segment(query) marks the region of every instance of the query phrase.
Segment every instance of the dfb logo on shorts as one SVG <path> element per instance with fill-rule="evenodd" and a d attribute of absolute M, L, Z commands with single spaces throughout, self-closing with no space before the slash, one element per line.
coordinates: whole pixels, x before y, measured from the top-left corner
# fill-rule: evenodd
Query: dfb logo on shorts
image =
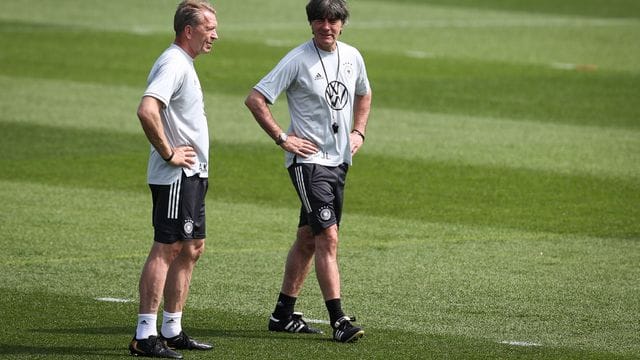
<path fill-rule="evenodd" d="M 184 232 L 189 235 L 193 232 L 193 226 L 194 228 L 193 221 L 193 220 L 188 219 L 190 220 L 185 220 L 184 227 Z"/>
<path fill-rule="evenodd" d="M 320 214 L 320 218 L 324 221 L 326 221 L 330 219 L 332 214 L 330 210 L 327 208 L 323 208 L 325 209 L 321 209 Z"/>
<path fill-rule="evenodd" d="M 349 97 L 348 91 L 346 86 L 342 83 L 338 81 L 331 81 L 327 86 L 325 92 L 325 98 L 328 103 L 332 109 L 337 110 L 342 110 L 347 104 Z"/>

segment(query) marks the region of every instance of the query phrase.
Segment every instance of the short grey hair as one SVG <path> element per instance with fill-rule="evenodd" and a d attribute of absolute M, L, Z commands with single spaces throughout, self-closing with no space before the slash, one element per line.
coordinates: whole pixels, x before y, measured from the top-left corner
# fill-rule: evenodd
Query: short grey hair
<path fill-rule="evenodd" d="M 208 0 L 183 0 L 178 6 L 174 18 L 174 26 L 175 34 L 178 35 L 182 33 L 187 25 L 194 27 L 199 25 L 202 21 L 202 11 L 209 11 L 216 15 L 216 11 L 215 9 Z"/>

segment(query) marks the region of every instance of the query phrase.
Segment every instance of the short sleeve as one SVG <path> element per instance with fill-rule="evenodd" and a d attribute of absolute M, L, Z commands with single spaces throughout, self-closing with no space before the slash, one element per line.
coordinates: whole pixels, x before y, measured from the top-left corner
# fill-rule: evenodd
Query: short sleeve
<path fill-rule="evenodd" d="M 265 96 L 266 100 L 271 104 L 275 103 L 280 94 L 287 89 L 288 89 L 298 76 L 298 56 L 301 52 L 296 49 L 286 55 L 254 88 Z"/>
<path fill-rule="evenodd" d="M 358 76 L 356 81 L 355 94 L 358 95 L 367 95 L 370 91 L 370 85 L 365 64 L 363 59 L 360 53 L 358 51 L 357 55 L 358 69 Z"/>
<path fill-rule="evenodd" d="M 174 93 L 180 88 L 182 79 L 183 78 L 182 73 L 178 67 L 173 65 L 175 63 L 169 62 L 160 62 L 154 67 L 149 75 L 147 88 L 144 93 L 144 96 L 151 96 L 161 101 L 166 107 L 169 103 Z"/>

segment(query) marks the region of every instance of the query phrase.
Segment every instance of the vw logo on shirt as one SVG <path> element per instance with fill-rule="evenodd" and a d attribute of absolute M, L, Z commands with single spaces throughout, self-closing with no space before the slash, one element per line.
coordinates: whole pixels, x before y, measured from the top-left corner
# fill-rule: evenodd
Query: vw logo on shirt
<path fill-rule="evenodd" d="M 338 81 L 331 81 L 327 86 L 325 92 L 325 98 L 331 108 L 335 110 L 341 110 L 347 105 L 349 98 L 349 94 L 346 86 L 342 83 Z"/>

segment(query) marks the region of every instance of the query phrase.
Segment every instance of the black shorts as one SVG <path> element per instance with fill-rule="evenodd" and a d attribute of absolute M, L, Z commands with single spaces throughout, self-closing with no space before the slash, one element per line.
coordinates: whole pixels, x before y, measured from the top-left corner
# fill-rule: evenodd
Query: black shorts
<path fill-rule="evenodd" d="M 183 240 L 206 239 L 205 195 L 208 189 L 208 179 L 195 175 L 187 178 L 183 171 L 181 179 L 170 185 L 149 185 L 152 193 L 153 208 L 152 219 L 154 230 L 154 240 L 161 243 L 170 244 Z"/>
<path fill-rule="evenodd" d="M 329 167 L 316 164 L 296 164 L 290 166 L 288 169 L 291 179 L 301 201 L 301 208 L 299 226 L 309 225 L 315 235 L 319 234 L 323 230 L 333 225 L 340 225 L 341 216 L 343 204 L 345 181 L 349 166 L 346 163 L 336 167 Z"/>

